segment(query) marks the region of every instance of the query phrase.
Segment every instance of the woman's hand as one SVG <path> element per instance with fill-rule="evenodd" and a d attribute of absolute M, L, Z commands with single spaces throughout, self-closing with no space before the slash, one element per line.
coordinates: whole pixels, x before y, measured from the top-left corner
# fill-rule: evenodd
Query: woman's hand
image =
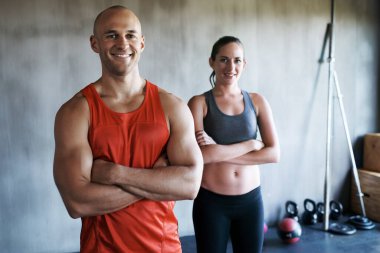
<path fill-rule="evenodd" d="M 262 141 L 258 140 L 253 140 L 253 151 L 257 151 L 260 150 L 265 147 L 264 143 Z"/>
<path fill-rule="evenodd" d="M 200 131 L 196 131 L 196 139 L 199 146 L 203 146 L 207 145 L 218 144 L 203 130 L 198 130 Z"/>
<path fill-rule="evenodd" d="M 162 153 L 164 154 L 161 154 L 159 158 L 158 158 L 153 166 L 153 168 L 160 167 L 165 167 L 169 166 L 169 161 L 166 153 Z"/>

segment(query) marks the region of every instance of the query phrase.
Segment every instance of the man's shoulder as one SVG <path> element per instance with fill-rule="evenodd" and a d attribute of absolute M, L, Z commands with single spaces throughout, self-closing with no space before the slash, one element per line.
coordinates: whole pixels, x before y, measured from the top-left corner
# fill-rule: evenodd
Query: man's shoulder
<path fill-rule="evenodd" d="M 69 100 L 65 102 L 62 106 L 64 108 L 69 107 L 67 108 L 73 107 L 77 107 L 85 103 L 86 101 L 86 99 L 82 91 L 80 91 L 78 92 L 72 96 Z"/>
<path fill-rule="evenodd" d="M 59 109 L 57 113 L 57 117 L 66 115 L 66 117 L 70 115 L 77 114 L 83 114 L 87 113 L 88 109 L 88 105 L 87 100 L 83 94 L 81 90 L 63 104 Z"/>
<path fill-rule="evenodd" d="M 161 102 L 178 103 L 184 103 L 182 99 L 176 95 L 160 87 L 158 87 L 158 92 L 160 99 Z"/>
<path fill-rule="evenodd" d="M 167 117 L 168 117 L 169 121 L 175 121 L 180 119 L 184 117 L 184 114 L 186 114 L 186 110 L 188 110 L 188 108 L 186 104 L 181 98 L 174 94 L 162 88 L 158 87 L 158 93 L 161 105 L 164 112 Z"/>

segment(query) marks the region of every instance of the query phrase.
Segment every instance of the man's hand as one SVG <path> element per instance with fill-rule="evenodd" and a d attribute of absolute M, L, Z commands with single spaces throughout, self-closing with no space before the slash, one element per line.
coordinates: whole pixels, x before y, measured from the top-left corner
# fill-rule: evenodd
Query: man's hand
<path fill-rule="evenodd" d="M 96 183 L 105 184 L 112 184 L 112 180 L 110 171 L 113 164 L 113 163 L 101 159 L 97 159 L 93 161 L 93 165 L 91 173 L 91 181 Z"/>
<path fill-rule="evenodd" d="M 110 162 L 101 159 L 97 159 L 93 161 L 93 165 L 91 173 L 91 181 L 96 183 L 103 184 L 111 185 L 114 184 L 112 177 L 113 172 L 112 174 L 111 170 L 115 168 L 114 163 Z M 169 163 L 168 158 L 166 153 L 163 153 L 157 160 L 153 166 L 153 168 L 161 167 L 165 167 L 169 166 Z"/>

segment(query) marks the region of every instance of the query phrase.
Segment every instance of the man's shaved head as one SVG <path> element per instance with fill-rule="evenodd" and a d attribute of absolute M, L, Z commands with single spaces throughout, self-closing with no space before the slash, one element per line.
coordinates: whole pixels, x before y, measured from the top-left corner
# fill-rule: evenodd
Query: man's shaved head
<path fill-rule="evenodd" d="M 105 17 L 110 13 L 116 10 L 124 10 L 130 12 L 131 17 L 135 19 L 136 19 L 137 22 L 141 33 L 141 25 L 139 20 L 137 17 L 131 10 L 124 6 L 120 5 L 114 5 L 104 10 L 98 14 L 94 22 L 93 31 L 93 35 L 97 36 L 98 29 L 97 29 L 99 24 L 102 20 Z"/>

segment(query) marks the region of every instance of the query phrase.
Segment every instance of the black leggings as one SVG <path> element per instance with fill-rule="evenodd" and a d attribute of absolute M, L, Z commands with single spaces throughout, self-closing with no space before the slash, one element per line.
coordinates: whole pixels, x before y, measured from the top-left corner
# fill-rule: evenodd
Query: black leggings
<path fill-rule="evenodd" d="M 193 209 L 193 222 L 195 231 L 195 235 L 198 253 L 221 253 L 226 252 L 228 241 L 230 236 L 234 253 L 258 253 L 262 251 L 263 239 L 264 215 L 263 204 L 260 187 L 257 188 L 245 194 L 233 196 L 217 194 L 203 188 L 201 188 L 194 202 Z"/>

